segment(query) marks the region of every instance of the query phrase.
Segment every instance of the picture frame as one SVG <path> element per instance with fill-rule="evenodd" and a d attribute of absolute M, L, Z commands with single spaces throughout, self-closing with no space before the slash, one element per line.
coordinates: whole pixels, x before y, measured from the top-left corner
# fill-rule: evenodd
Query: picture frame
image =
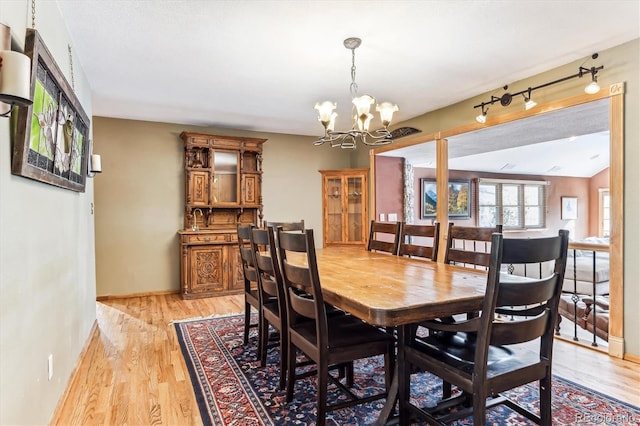
<path fill-rule="evenodd" d="M 471 217 L 471 181 L 462 179 L 452 179 L 448 181 L 449 190 L 448 213 L 449 218 L 457 218 L 462 219 Z M 435 179 L 421 178 L 421 219 L 435 218 L 437 211 L 437 185 Z"/>
<path fill-rule="evenodd" d="M 561 220 L 576 220 L 578 217 L 578 198 L 571 196 L 562 196 L 561 199 Z"/>
<path fill-rule="evenodd" d="M 38 32 L 34 29 L 27 29 L 25 40 L 25 53 L 31 60 L 31 83 L 30 94 L 33 104 L 28 107 L 19 107 L 16 125 L 12 162 L 12 174 L 24 177 L 78 192 L 84 192 L 87 175 L 87 165 L 90 147 L 89 138 L 90 121 L 72 88 L 66 80 Z"/>

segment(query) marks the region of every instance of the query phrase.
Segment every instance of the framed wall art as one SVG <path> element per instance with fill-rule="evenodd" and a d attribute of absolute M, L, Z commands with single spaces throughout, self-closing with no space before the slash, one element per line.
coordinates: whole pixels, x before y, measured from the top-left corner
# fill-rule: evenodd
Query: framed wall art
<path fill-rule="evenodd" d="M 27 29 L 25 41 L 25 54 L 31 58 L 31 85 L 30 94 L 34 105 L 19 108 L 12 162 L 12 173 L 49 184 L 79 192 L 84 192 L 87 172 L 87 164 L 89 152 L 89 135 L 90 121 L 71 87 L 66 80 L 36 29 Z"/>
<path fill-rule="evenodd" d="M 562 196 L 561 199 L 561 220 L 577 220 L 578 198 L 576 197 L 572 197 Z"/>
<path fill-rule="evenodd" d="M 471 185 L 470 180 L 449 180 L 448 185 L 449 189 L 448 214 L 450 218 L 471 218 Z M 437 188 L 435 179 L 421 178 L 421 219 L 432 218 L 436 216 L 437 208 Z"/>

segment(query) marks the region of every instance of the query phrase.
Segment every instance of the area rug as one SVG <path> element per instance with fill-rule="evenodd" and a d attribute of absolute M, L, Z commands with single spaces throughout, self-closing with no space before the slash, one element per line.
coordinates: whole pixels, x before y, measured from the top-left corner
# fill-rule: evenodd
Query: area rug
<path fill-rule="evenodd" d="M 289 405 L 285 401 L 284 391 L 278 390 L 279 352 L 277 347 L 269 350 L 266 367 L 262 368 L 256 358 L 256 335 L 252 334 L 248 345 L 243 345 L 244 318 L 241 314 L 225 317 L 202 319 L 174 323 L 179 341 L 190 375 L 204 425 L 314 425 L 316 420 L 315 380 L 313 376 L 296 382 L 294 399 Z M 555 375 L 553 383 L 553 425 L 597 424 L 616 425 L 640 425 L 640 408 L 611 398 Z M 327 418 L 327 425 L 358 426 L 373 423 L 384 405 L 384 399 L 376 402 L 329 412 Z M 384 386 L 382 358 L 376 357 L 355 363 L 357 391 L 361 395 L 379 392 Z M 427 373 L 412 375 L 412 394 L 422 395 L 419 404 L 434 405 L 443 383 L 436 377 Z M 533 423 L 503 406 L 489 410 L 487 425 L 528 425 Z M 536 413 L 538 409 L 538 391 L 536 383 L 513 389 L 508 395 Z M 329 400 L 344 399 L 346 395 L 330 387 Z M 456 425 L 472 425 L 472 418 L 457 421 Z"/>

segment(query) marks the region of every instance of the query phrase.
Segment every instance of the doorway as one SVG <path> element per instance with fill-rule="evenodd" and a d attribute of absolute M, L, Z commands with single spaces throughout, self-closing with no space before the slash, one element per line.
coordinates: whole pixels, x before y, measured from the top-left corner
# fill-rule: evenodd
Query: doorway
<path fill-rule="evenodd" d="M 557 113 L 566 128 L 567 114 L 578 111 L 590 117 L 593 112 L 597 118 L 587 118 L 583 133 L 598 134 L 600 138 L 606 137 L 609 142 L 609 201 L 608 212 L 610 228 L 610 296 L 612 309 L 610 314 L 608 354 L 619 357 L 623 355 L 623 250 L 623 224 L 622 220 L 624 184 L 623 175 L 623 95 L 612 86 L 608 93 L 601 93 L 595 96 L 582 95 L 554 102 L 532 111 L 519 111 L 496 117 L 488 126 L 472 124 L 426 136 L 423 140 L 410 144 L 404 143 L 402 147 L 389 146 L 376 149 L 371 158 L 371 169 L 375 177 L 376 156 L 401 156 L 403 151 L 416 153 L 419 145 L 426 143 L 435 163 L 437 178 L 446 182 L 449 178 L 449 170 L 457 168 L 472 155 L 483 155 L 488 146 L 494 147 L 498 143 L 492 130 L 497 131 L 503 124 L 523 125 L 529 122 L 536 123 L 536 132 L 529 130 L 524 137 L 513 137 L 505 142 L 503 148 L 516 149 L 512 145 L 527 145 L 523 140 L 539 138 L 546 133 L 552 133 L 557 126 L 545 126 L 544 120 L 549 118 L 551 113 Z M 465 144 L 465 138 L 476 138 L 475 144 Z M 375 179 L 372 179 L 374 199 L 373 211 L 375 211 Z M 438 221 L 448 221 L 448 217 L 439 217 Z M 504 161 L 503 166 L 509 167 L 510 161 Z M 414 199 L 419 202 L 417 192 Z M 585 232 L 592 233 L 587 227 Z"/>

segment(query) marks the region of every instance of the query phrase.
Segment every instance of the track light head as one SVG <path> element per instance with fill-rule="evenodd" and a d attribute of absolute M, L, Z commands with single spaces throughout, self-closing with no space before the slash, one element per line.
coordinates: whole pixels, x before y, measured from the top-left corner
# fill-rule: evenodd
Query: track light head
<path fill-rule="evenodd" d="M 592 80 L 584 89 L 585 93 L 590 94 L 595 94 L 599 92 L 600 90 L 600 86 L 598 85 L 597 80 L 596 72 L 592 72 Z"/>
<path fill-rule="evenodd" d="M 484 124 L 486 121 L 486 116 L 489 108 L 487 107 L 485 110 L 485 106 L 483 103 L 481 106 L 482 110 L 481 114 L 480 114 L 476 117 L 476 121 L 479 123 Z"/>
<path fill-rule="evenodd" d="M 537 103 L 531 99 L 531 93 L 532 89 L 530 87 L 527 92 L 527 94 L 522 93 L 525 103 L 525 110 L 529 110 L 537 105 Z"/>

